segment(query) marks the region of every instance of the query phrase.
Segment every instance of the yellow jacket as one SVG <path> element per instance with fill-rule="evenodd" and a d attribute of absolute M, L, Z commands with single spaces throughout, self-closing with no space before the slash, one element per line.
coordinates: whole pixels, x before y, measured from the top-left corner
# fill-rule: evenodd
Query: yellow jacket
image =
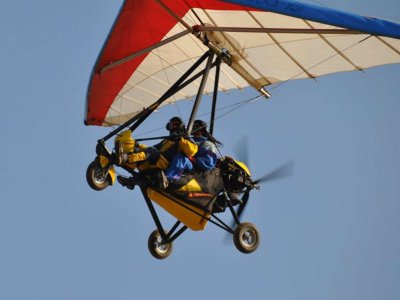
<path fill-rule="evenodd" d="M 155 162 L 151 162 L 148 160 L 150 151 L 145 151 L 148 147 L 139 143 L 134 149 L 139 149 L 139 151 L 128 155 L 128 164 L 136 163 L 139 170 L 144 170 L 149 168 L 153 168 L 168 169 L 169 163 L 175 156 L 179 152 L 184 153 L 186 156 L 191 157 L 197 153 L 198 147 L 196 143 L 182 137 L 172 139 L 166 139 L 152 147 L 158 152 L 159 156 Z"/>

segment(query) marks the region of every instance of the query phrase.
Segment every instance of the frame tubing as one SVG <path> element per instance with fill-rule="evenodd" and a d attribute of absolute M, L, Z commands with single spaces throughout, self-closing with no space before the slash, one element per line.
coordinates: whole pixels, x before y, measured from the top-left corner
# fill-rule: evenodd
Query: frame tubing
<path fill-rule="evenodd" d="M 200 217 L 203 219 L 205 219 L 218 227 L 219 227 L 233 234 L 234 230 L 227 225 L 221 220 L 213 214 L 210 215 L 215 218 L 218 222 L 215 221 L 210 218 L 212 217 L 208 217 L 208 218 L 192 209 L 186 205 L 174 199 L 169 197 L 166 193 L 162 193 L 165 194 L 163 195 L 169 198 L 172 201 L 181 206 Z M 237 218 L 236 212 L 233 209 L 233 216 Z M 230 206 L 232 207 L 231 203 Z"/>
<path fill-rule="evenodd" d="M 210 132 L 212 136 L 213 134 L 215 117 L 216 104 L 217 100 L 218 88 L 220 72 L 220 68 L 221 62 L 220 58 L 217 58 L 216 70 L 215 75 L 214 85 L 213 98 L 211 114 L 210 121 Z"/>
<path fill-rule="evenodd" d="M 217 226 L 223 229 L 228 232 L 233 234 L 234 232 L 234 230 L 225 223 L 222 220 L 215 216 L 215 214 L 212 214 L 212 216 L 221 224 L 217 225 Z M 214 224 L 216 224 L 215 222 Z"/>
<path fill-rule="evenodd" d="M 177 238 L 184 232 L 185 232 L 188 227 L 185 225 L 179 229 L 173 236 L 169 237 L 167 241 L 166 242 L 170 243 L 174 241 Z"/>
<path fill-rule="evenodd" d="M 172 242 L 182 234 L 188 227 L 184 225 L 174 234 L 173 235 L 174 232 L 178 227 L 181 223 L 182 222 L 178 220 L 174 225 L 168 232 L 167 235 L 165 232 L 157 213 L 151 200 L 147 195 L 144 189 L 144 187 L 141 187 L 141 190 L 153 219 L 160 234 L 164 243 L 168 243 Z"/>
<path fill-rule="evenodd" d="M 108 153 L 110 156 L 110 153 L 105 146 L 105 141 L 106 141 L 113 136 L 126 127 L 138 120 L 140 116 L 146 116 L 146 117 L 151 114 L 151 112 L 155 110 L 158 106 L 154 109 L 150 111 L 148 110 L 154 105 L 158 102 L 156 102 L 142 112 L 113 131 L 111 132 L 102 139 L 98 140 L 98 144 L 104 152 Z M 191 77 L 184 82 L 173 90 L 169 89 L 169 94 L 166 93 L 162 96 L 168 98 L 194 81 L 207 72 L 206 68 Z M 165 136 L 161 137 L 137 139 L 137 141 L 153 140 L 165 138 L 169 136 Z M 217 66 L 220 70 L 220 65 L 221 61 L 218 60 L 211 64 L 210 69 Z M 213 104 L 214 114 L 213 120 L 215 117 L 215 104 Z M 136 122 L 134 128 L 132 125 L 133 130 L 137 128 L 141 123 L 136 126 Z M 218 72 L 218 82 L 219 80 L 219 71 Z M 162 100 L 160 98 L 158 101 Z M 145 114 L 147 112 L 147 116 Z"/>
<path fill-rule="evenodd" d="M 166 242 L 168 241 L 168 237 L 165 233 L 164 229 L 158 216 L 153 204 L 147 195 L 146 190 L 145 192 L 145 187 L 140 186 L 141 190 L 142 193 L 153 219 L 155 223 L 160 235 L 161 235 L 163 241 Z"/>
<path fill-rule="evenodd" d="M 144 141 L 157 140 L 162 139 L 166 139 L 171 137 L 169 136 L 158 136 L 158 137 L 142 138 L 135 139 L 135 141 L 139 142 Z M 186 136 L 184 135 L 176 135 L 179 136 Z"/>
<path fill-rule="evenodd" d="M 228 196 L 226 192 L 224 192 L 225 196 L 227 200 L 228 206 L 230 210 L 236 224 L 239 225 L 240 223 L 240 221 L 236 211 L 234 209 L 232 205 L 231 199 Z"/>
<path fill-rule="evenodd" d="M 181 223 L 182 222 L 178 220 L 170 230 L 167 235 L 168 237 L 169 239 L 173 233 Z"/>
<path fill-rule="evenodd" d="M 188 85 L 197 79 L 201 76 L 205 74 L 206 70 L 207 69 L 204 69 L 196 74 L 185 82 L 180 85 L 178 90 L 176 92 L 180 90 Z M 210 69 L 211 69 L 217 65 L 215 61 L 213 64 L 212 62 Z"/>
<path fill-rule="evenodd" d="M 198 59 L 199 60 L 194 64 L 174 83 L 172 87 L 168 90 L 164 94 L 155 104 L 150 106 L 147 110 L 147 113 L 144 115 L 131 126 L 130 128 L 132 132 L 156 109 L 166 100 L 170 97 L 176 93 L 188 84 L 195 80 L 195 79 L 192 78 L 184 82 L 206 58 L 210 55 L 210 51 L 205 52 L 203 56 Z"/>
<path fill-rule="evenodd" d="M 159 137 L 143 138 L 139 138 L 134 140 L 138 142 L 145 141 L 156 140 L 161 139 L 165 139 L 171 137 L 169 136 L 157 136 Z"/>
<path fill-rule="evenodd" d="M 205 73 L 203 75 L 198 91 L 195 101 L 188 124 L 187 131 L 188 134 L 190 134 L 192 129 L 193 124 L 195 117 L 196 117 L 199 106 L 200 105 L 204 90 L 208 77 L 215 54 L 214 52 L 210 51 L 206 52 L 209 53 L 207 64 L 205 69 Z"/>
<path fill-rule="evenodd" d="M 201 56 L 175 83 L 175 84 L 168 89 L 158 100 L 138 114 L 108 134 L 99 141 L 106 141 L 119 132 L 133 123 L 136 122 L 131 128 L 131 130 L 134 130 L 156 109 L 167 99 L 172 95 L 177 92 L 179 87 L 183 81 L 193 73 L 196 68 L 209 56 L 209 51 Z"/>
<path fill-rule="evenodd" d="M 229 200 L 228 205 L 229 208 L 231 212 L 233 217 L 236 224 L 239 225 L 240 223 L 240 221 L 237 215 L 237 214 Z"/>

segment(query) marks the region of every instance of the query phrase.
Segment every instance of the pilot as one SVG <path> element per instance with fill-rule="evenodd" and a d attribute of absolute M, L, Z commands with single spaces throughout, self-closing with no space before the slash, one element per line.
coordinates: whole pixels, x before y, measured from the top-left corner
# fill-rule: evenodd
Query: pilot
<path fill-rule="evenodd" d="M 198 148 L 197 144 L 190 139 L 184 136 L 186 133 L 185 125 L 181 118 L 177 117 L 172 117 L 166 125 L 166 128 L 169 132 L 169 137 L 163 140 L 159 143 L 151 147 L 147 147 L 139 144 L 135 147 L 141 151 L 130 153 L 118 153 L 117 164 L 120 165 L 127 163 L 131 164 L 136 163 L 139 170 L 145 170 L 150 168 L 159 169 L 162 171 L 157 173 L 160 188 L 165 188 L 168 186 L 168 182 L 174 180 L 178 168 L 183 168 L 173 159 L 177 156 L 187 158 L 194 156 L 197 152 Z M 131 178 L 126 178 L 118 175 L 118 180 L 122 185 L 132 189 L 134 184 Z M 167 170 L 165 173 L 161 170 Z"/>

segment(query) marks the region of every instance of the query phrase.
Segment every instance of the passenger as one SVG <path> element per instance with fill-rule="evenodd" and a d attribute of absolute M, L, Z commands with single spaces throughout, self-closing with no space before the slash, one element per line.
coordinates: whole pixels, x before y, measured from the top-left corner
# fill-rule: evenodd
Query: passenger
<path fill-rule="evenodd" d="M 125 163 L 136 163 L 139 170 L 141 171 L 152 168 L 161 170 L 157 175 L 159 180 L 159 188 L 166 188 L 168 185 L 168 181 L 174 180 L 174 173 L 176 173 L 176 169 L 181 168 L 181 166 L 176 166 L 176 161 L 173 159 L 178 156 L 187 158 L 193 156 L 197 153 L 198 147 L 196 143 L 185 137 L 186 130 L 184 122 L 178 117 L 174 117 L 166 124 L 166 128 L 169 132 L 169 137 L 157 144 L 151 147 L 146 147 L 143 145 L 137 145 L 140 151 L 131 153 L 118 153 L 117 164 L 121 165 Z M 122 185 L 132 189 L 135 184 L 133 178 L 129 178 L 118 176 L 118 180 Z M 166 175 L 165 176 L 163 170 L 167 170 Z"/>

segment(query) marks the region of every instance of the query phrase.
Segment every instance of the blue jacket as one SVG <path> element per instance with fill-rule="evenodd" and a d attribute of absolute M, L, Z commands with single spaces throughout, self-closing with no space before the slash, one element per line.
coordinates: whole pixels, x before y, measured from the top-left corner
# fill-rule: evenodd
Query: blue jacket
<path fill-rule="evenodd" d="M 193 137 L 193 139 L 196 143 L 198 146 L 198 150 L 192 161 L 197 168 L 203 171 L 209 170 L 214 168 L 216 166 L 217 160 L 217 149 L 214 143 L 208 140 L 204 137 Z"/>

